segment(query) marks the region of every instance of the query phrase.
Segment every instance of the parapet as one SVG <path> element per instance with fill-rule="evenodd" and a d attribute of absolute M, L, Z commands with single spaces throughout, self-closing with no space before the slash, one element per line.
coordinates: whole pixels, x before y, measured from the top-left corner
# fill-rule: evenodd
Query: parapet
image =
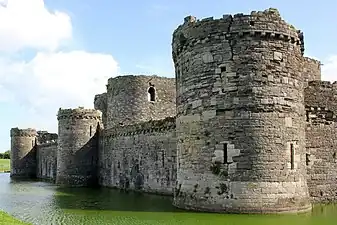
<path fill-rule="evenodd" d="M 223 15 L 223 17 L 219 19 L 215 19 L 211 17 L 200 20 L 198 20 L 193 16 L 185 17 L 184 24 L 180 25 L 173 33 L 173 48 L 177 55 L 183 49 L 189 47 L 193 48 L 195 45 L 209 42 L 213 39 L 219 39 L 219 43 L 224 36 L 227 39 L 232 39 L 232 40 L 248 36 L 252 36 L 256 38 L 276 40 L 276 39 L 300 45 L 303 40 L 303 34 L 293 26 L 284 21 L 281 17 L 277 9 L 270 8 L 264 11 L 254 11 L 247 15 L 240 13 L 233 15 Z"/>
<path fill-rule="evenodd" d="M 304 65 L 303 73 L 305 81 L 317 81 L 321 80 L 321 62 L 318 60 L 307 57 L 303 57 L 304 63 L 303 67 Z"/>
<path fill-rule="evenodd" d="M 135 84 L 144 83 L 148 84 L 148 82 L 152 82 L 150 81 L 154 79 L 167 80 L 174 80 L 174 78 L 170 78 L 156 75 L 145 75 L 139 74 L 141 75 L 127 75 L 112 77 L 108 79 L 107 90 L 110 91 L 117 91 L 121 89 L 123 89 L 124 86 L 134 85 Z"/>
<path fill-rule="evenodd" d="M 12 137 L 16 137 L 20 136 L 23 137 L 33 137 L 37 136 L 37 132 L 36 129 L 30 128 L 24 129 L 20 129 L 16 127 L 17 128 L 12 128 L 10 131 L 10 136 Z"/>
<path fill-rule="evenodd" d="M 100 109 L 102 112 L 101 108 L 107 107 L 106 106 L 107 98 L 107 93 L 104 93 L 100 94 L 96 94 L 94 98 L 94 102 L 95 108 L 96 106 L 98 107 L 94 109 Z"/>
<path fill-rule="evenodd" d="M 77 107 L 79 108 L 71 109 L 64 109 L 60 108 L 58 112 L 57 117 L 58 120 L 65 119 L 99 119 L 99 121 L 102 117 L 102 112 L 98 110 L 94 109 L 86 109 L 82 107 Z"/>
<path fill-rule="evenodd" d="M 310 81 L 304 91 L 305 107 L 306 105 L 307 110 L 313 108 L 314 111 L 316 111 L 316 108 L 321 109 L 326 111 L 328 110 L 332 112 L 337 113 L 337 82 L 323 81 Z M 313 110 L 308 110 L 311 111 Z"/>
<path fill-rule="evenodd" d="M 176 122 L 176 117 L 167 117 L 167 118 L 160 120 L 154 120 L 126 126 L 115 127 L 104 131 L 104 136 L 116 137 L 117 136 L 130 136 L 139 134 L 143 134 L 157 132 L 163 132 L 169 130 L 175 130 L 176 125 L 175 120 Z"/>
<path fill-rule="evenodd" d="M 49 143 L 57 143 L 58 138 L 58 134 L 54 133 L 50 133 L 46 131 L 38 131 L 37 134 L 38 134 L 37 138 L 38 142 L 39 145 Z"/>

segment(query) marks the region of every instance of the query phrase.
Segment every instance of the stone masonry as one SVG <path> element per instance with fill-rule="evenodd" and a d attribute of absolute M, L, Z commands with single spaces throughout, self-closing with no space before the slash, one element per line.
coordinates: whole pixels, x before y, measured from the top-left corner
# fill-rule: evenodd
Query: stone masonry
<path fill-rule="evenodd" d="M 180 208 L 198 211 L 246 213 L 277 213 L 310 211 L 314 202 L 331 202 L 337 200 L 337 139 L 336 133 L 337 111 L 337 84 L 321 81 L 321 62 L 304 56 L 304 34 L 284 21 L 275 8 L 248 14 L 225 15 L 219 19 L 208 18 L 199 20 L 192 16 L 186 17 L 183 24 L 174 31 L 172 42 L 172 55 L 175 68 L 175 79 L 156 76 L 134 75 L 119 76 L 108 80 L 105 93 L 94 96 L 94 109 L 60 109 L 58 113 L 58 135 L 32 129 L 11 128 L 11 177 L 35 177 L 49 180 L 63 186 L 101 186 L 159 194 L 172 195 L 174 205 Z"/>

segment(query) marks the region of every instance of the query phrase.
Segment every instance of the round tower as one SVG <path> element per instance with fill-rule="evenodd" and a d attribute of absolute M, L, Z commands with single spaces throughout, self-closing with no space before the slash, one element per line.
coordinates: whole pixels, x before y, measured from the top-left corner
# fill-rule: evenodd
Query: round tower
<path fill-rule="evenodd" d="M 305 118 L 304 108 L 301 45 L 297 30 L 283 21 L 276 9 L 269 9 L 262 12 L 253 12 L 249 15 L 237 14 L 233 16 L 225 15 L 220 19 L 207 18 L 200 21 L 191 16 L 185 18 L 185 22 L 174 31 L 172 45 L 172 53 L 176 72 L 177 92 L 177 185 L 174 196 L 174 205 L 180 208 L 203 211 L 250 213 L 270 213 L 306 211 L 311 209 L 306 181 L 304 140 Z"/>
<path fill-rule="evenodd" d="M 12 128 L 10 132 L 11 140 L 11 157 L 10 155 L 11 166 L 10 177 L 34 178 L 36 175 L 36 150 L 35 146 L 36 142 L 37 132 L 35 129 L 29 129 L 31 128 L 26 129 Z"/>
<path fill-rule="evenodd" d="M 58 119 L 58 139 L 57 162 L 57 168 L 56 183 L 65 186 L 89 186 L 96 185 L 97 179 L 96 167 L 97 163 L 99 133 L 101 125 L 102 114 L 99 110 L 79 108 L 74 109 L 59 109 L 57 117 Z"/>
<path fill-rule="evenodd" d="M 175 80 L 174 78 L 170 78 L 155 76 L 150 76 L 140 75 L 136 76 L 132 75 L 126 75 L 108 79 L 107 92 L 107 110 L 106 129 L 121 125 L 124 126 L 151 120 L 158 120 L 170 117 L 175 116 L 175 105 L 176 93 Z"/>

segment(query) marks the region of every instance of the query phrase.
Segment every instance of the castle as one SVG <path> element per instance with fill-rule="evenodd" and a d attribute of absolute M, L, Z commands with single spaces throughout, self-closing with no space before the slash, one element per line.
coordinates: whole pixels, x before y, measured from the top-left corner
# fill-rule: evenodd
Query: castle
<path fill-rule="evenodd" d="M 176 207 L 198 211 L 248 213 L 273 213 L 310 211 L 314 202 L 329 202 L 337 200 L 337 131 L 336 127 L 337 99 L 337 83 L 321 81 L 320 61 L 304 57 L 304 38 L 303 33 L 286 23 L 274 8 L 249 14 L 224 15 L 221 19 L 208 18 L 199 20 L 192 16 L 185 17 L 184 23 L 173 32 L 172 50 L 176 79 L 153 76 L 121 76 L 109 79 L 106 93 L 96 95 L 94 99 L 95 109 L 60 109 L 58 113 L 58 135 L 32 129 L 11 128 L 11 177 L 35 177 L 54 180 L 58 185 L 73 186 L 87 186 L 96 185 L 151 193 L 174 195 L 173 203 Z"/>

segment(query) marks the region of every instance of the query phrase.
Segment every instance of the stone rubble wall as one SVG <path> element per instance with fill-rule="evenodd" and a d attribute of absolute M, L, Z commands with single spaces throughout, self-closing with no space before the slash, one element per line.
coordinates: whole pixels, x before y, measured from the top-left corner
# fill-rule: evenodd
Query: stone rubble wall
<path fill-rule="evenodd" d="M 307 156 L 306 154 L 307 165 L 308 183 L 310 194 L 314 202 L 328 202 L 337 200 L 337 119 L 337 83 L 332 83 L 325 81 L 315 81 L 309 82 L 309 86 L 305 90 L 305 102 L 307 114 L 306 141 L 306 146 Z"/>
<path fill-rule="evenodd" d="M 305 117 L 302 78 L 303 62 L 301 48 L 301 43 L 297 30 L 282 20 L 277 10 L 271 9 L 263 12 L 253 12 L 249 15 L 237 14 L 233 16 L 227 14 L 221 19 L 210 18 L 198 21 L 192 16 L 185 18 L 185 23 L 177 28 L 173 35 L 172 50 L 177 82 L 177 156 L 178 160 L 177 173 L 177 186 L 174 198 L 174 205 L 181 208 L 204 211 L 255 213 L 306 211 L 312 209 L 306 184 L 305 157 Z M 291 149 L 295 150 L 292 157 Z"/>
<path fill-rule="evenodd" d="M 99 161 L 99 182 L 101 186 L 113 187 L 121 189 L 128 189 L 152 193 L 172 195 L 176 179 L 176 149 L 175 126 L 175 118 L 171 117 L 163 120 L 145 122 L 138 124 L 121 127 L 105 130 L 101 137 Z"/>

